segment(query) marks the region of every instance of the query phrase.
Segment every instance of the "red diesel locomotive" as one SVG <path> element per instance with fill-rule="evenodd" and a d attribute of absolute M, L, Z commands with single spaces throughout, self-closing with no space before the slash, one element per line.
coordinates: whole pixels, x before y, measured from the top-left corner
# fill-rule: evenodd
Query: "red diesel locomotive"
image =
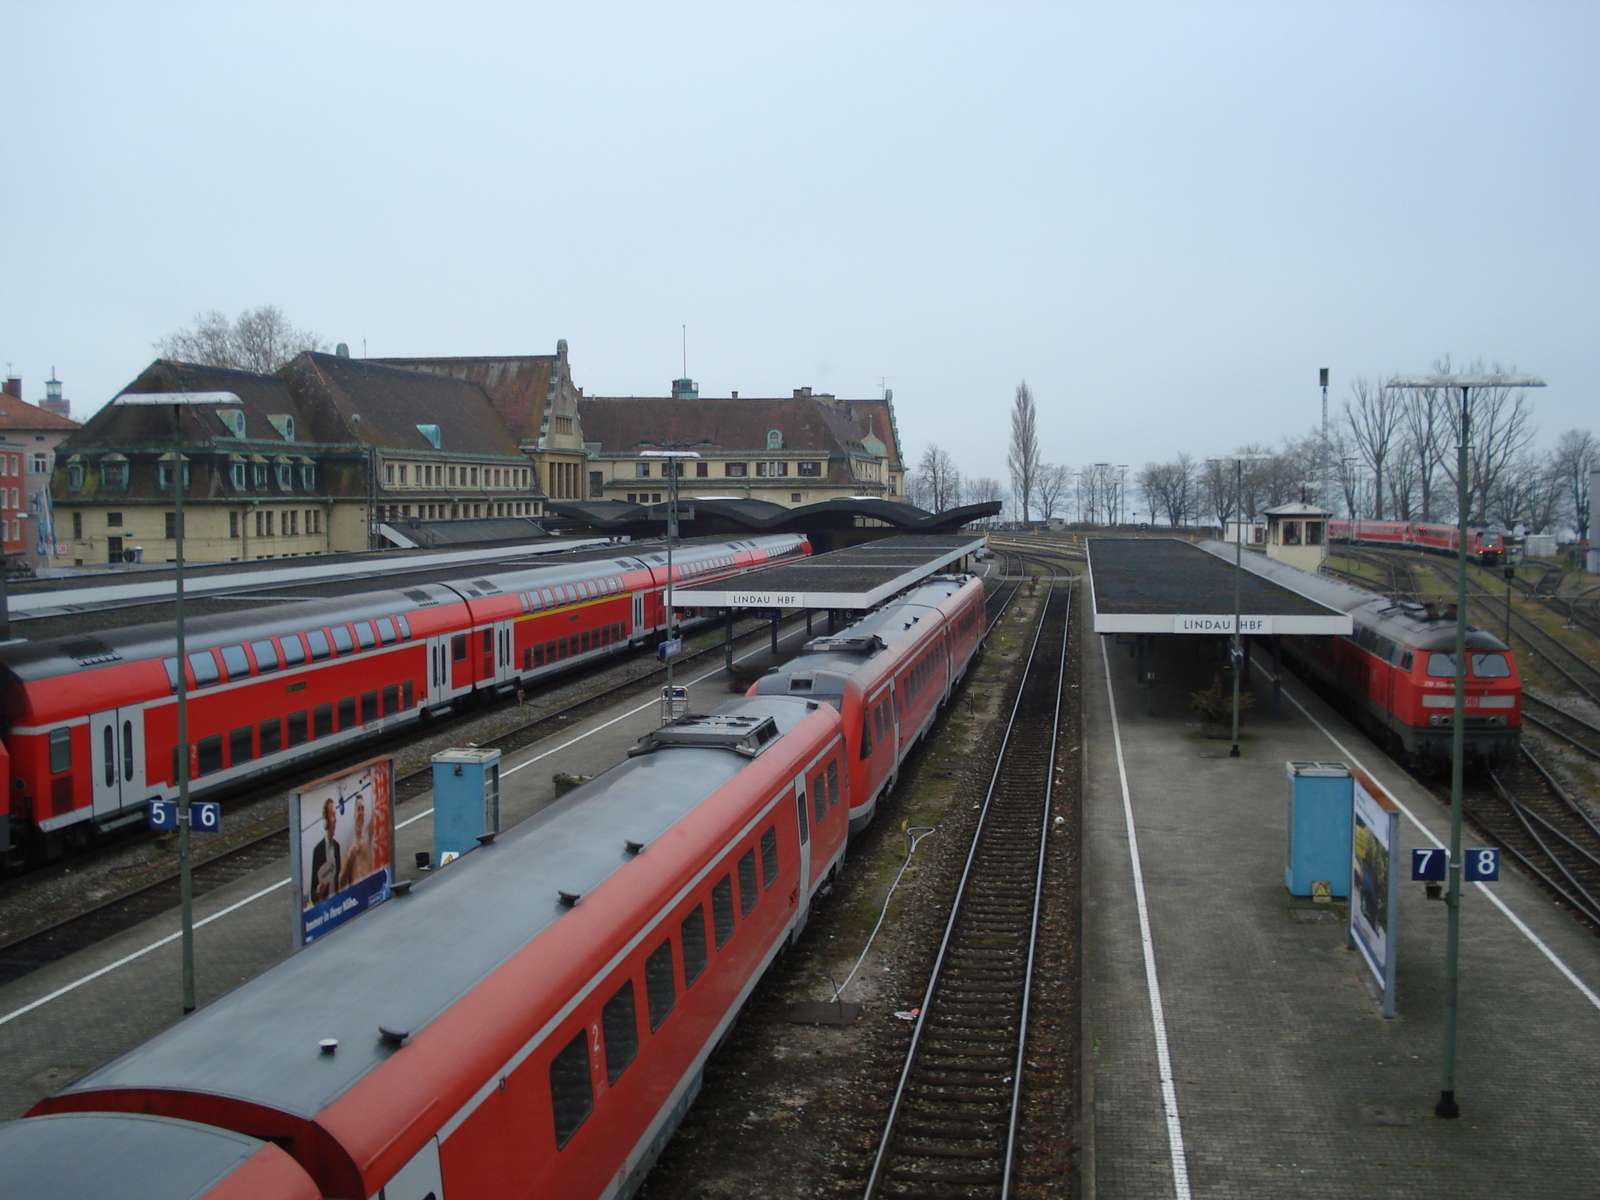
<path fill-rule="evenodd" d="M 1459 530 L 1455 525 L 1433 523 L 1334 519 L 1329 521 L 1329 537 L 1332 542 L 1419 549 L 1430 552 L 1455 555 L 1459 544 Z M 1505 554 L 1504 535 L 1501 531 L 1485 528 L 1468 528 L 1467 557 L 1484 565 L 1495 565 Z"/>
<path fill-rule="evenodd" d="M 812 669 L 812 688 L 744 696 L 646 735 L 627 759 L 498 838 L 37 1105 L 31 1118 L 0 1129 L 0 1177 L 27 1180 L 28 1163 L 8 1152 L 46 1114 L 99 1114 L 76 1141 L 53 1130 L 51 1196 L 77 1197 L 75 1178 L 129 1139 L 112 1114 L 135 1114 L 224 1131 L 241 1142 L 230 1151 L 258 1184 L 192 1195 L 301 1200 L 306 1183 L 260 1146 L 281 1148 L 322 1196 L 389 1200 L 625 1197 L 633 1193 L 698 1092 L 705 1063 L 774 956 L 804 927 L 813 897 L 843 857 L 853 813 L 870 807 L 971 657 L 981 633 L 981 584 L 970 578 L 928 581 L 827 642 L 861 638 L 848 652 L 813 644 L 813 666 L 853 667 L 841 678 Z M 802 670 L 764 680 L 802 681 Z"/>
<path fill-rule="evenodd" d="M 196 618 L 185 623 L 192 794 L 201 796 L 373 737 L 488 691 L 510 692 L 529 680 L 622 650 L 664 627 L 665 554 L 650 548 L 610 558 L 539 566 L 472 579 Z M 171 623 L 0 647 L 0 700 L 10 801 L 0 825 L 0 853 L 16 846 L 33 855 L 142 818 L 147 800 L 176 796 L 176 650 Z M 801 535 L 781 535 L 729 542 L 687 544 L 673 553 L 677 585 L 731 576 L 810 552 Z"/>

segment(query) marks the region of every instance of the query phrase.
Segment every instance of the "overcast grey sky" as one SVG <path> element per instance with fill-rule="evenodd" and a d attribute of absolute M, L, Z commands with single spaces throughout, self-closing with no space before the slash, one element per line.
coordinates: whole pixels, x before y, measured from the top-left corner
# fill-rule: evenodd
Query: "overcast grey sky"
<path fill-rule="evenodd" d="M 1532 398 L 1545 445 L 1568 427 L 1600 428 L 1600 6 L 1594 3 L 952 4 L 97 4 L 0 1 L 7 70 L 0 137 L 5 166 L 0 354 L 36 401 L 54 365 L 81 420 L 154 358 L 151 343 L 206 311 L 277 303 L 296 324 L 375 356 L 549 353 L 567 337 L 576 382 L 591 395 L 662 395 L 681 370 L 680 327 L 688 325 L 688 370 L 705 395 L 783 396 L 799 385 L 857 397 L 891 386 L 908 457 L 938 441 L 968 474 L 1004 476 L 1007 408 L 1020 378 L 1034 387 L 1047 460 L 1142 463 L 1308 432 L 1318 415 L 1317 367 L 1331 367 L 1336 405 L 1353 376 L 1424 372 L 1440 354 L 1499 361 L 1548 380 Z"/>

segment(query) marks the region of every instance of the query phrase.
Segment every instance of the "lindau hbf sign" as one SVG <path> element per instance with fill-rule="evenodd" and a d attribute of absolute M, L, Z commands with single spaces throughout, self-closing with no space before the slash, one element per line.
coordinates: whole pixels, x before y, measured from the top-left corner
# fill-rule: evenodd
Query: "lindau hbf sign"
<path fill-rule="evenodd" d="M 1194 634 L 1233 634 L 1235 617 L 1230 614 L 1206 614 L 1178 615 L 1174 617 L 1174 632 Z M 1274 632 L 1274 618 L 1270 615 L 1244 615 L 1239 618 L 1239 633 L 1244 634 L 1270 634 Z"/>

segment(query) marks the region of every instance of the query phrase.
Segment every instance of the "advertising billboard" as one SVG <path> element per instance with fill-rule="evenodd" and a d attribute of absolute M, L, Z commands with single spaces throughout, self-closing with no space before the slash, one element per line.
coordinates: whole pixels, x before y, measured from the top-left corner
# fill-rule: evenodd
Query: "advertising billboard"
<path fill-rule="evenodd" d="M 289 805 L 295 946 L 303 946 L 390 897 L 394 874 L 394 824 L 391 758 L 382 756 L 289 793 Z"/>
<path fill-rule="evenodd" d="M 1375 782 L 1360 771 L 1352 770 L 1353 786 L 1349 936 L 1377 981 L 1382 993 L 1382 1009 L 1384 1017 L 1394 1016 L 1396 960 L 1395 921 L 1398 903 L 1398 874 L 1396 862 L 1399 811 Z"/>

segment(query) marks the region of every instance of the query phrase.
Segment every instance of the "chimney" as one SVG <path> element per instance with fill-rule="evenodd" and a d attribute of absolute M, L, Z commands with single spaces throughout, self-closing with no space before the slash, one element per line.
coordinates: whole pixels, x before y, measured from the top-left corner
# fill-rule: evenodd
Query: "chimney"
<path fill-rule="evenodd" d="M 812 388 L 808 386 L 801 388 L 797 388 L 793 390 L 793 398 L 810 398 L 812 394 Z"/>
<path fill-rule="evenodd" d="M 20 377 L 10 376 L 5 380 L 4 393 L 18 399 L 22 399 L 22 382 Z"/>
<path fill-rule="evenodd" d="M 731 392 L 731 399 L 737 401 L 739 397 L 739 393 L 735 390 Z"/>

